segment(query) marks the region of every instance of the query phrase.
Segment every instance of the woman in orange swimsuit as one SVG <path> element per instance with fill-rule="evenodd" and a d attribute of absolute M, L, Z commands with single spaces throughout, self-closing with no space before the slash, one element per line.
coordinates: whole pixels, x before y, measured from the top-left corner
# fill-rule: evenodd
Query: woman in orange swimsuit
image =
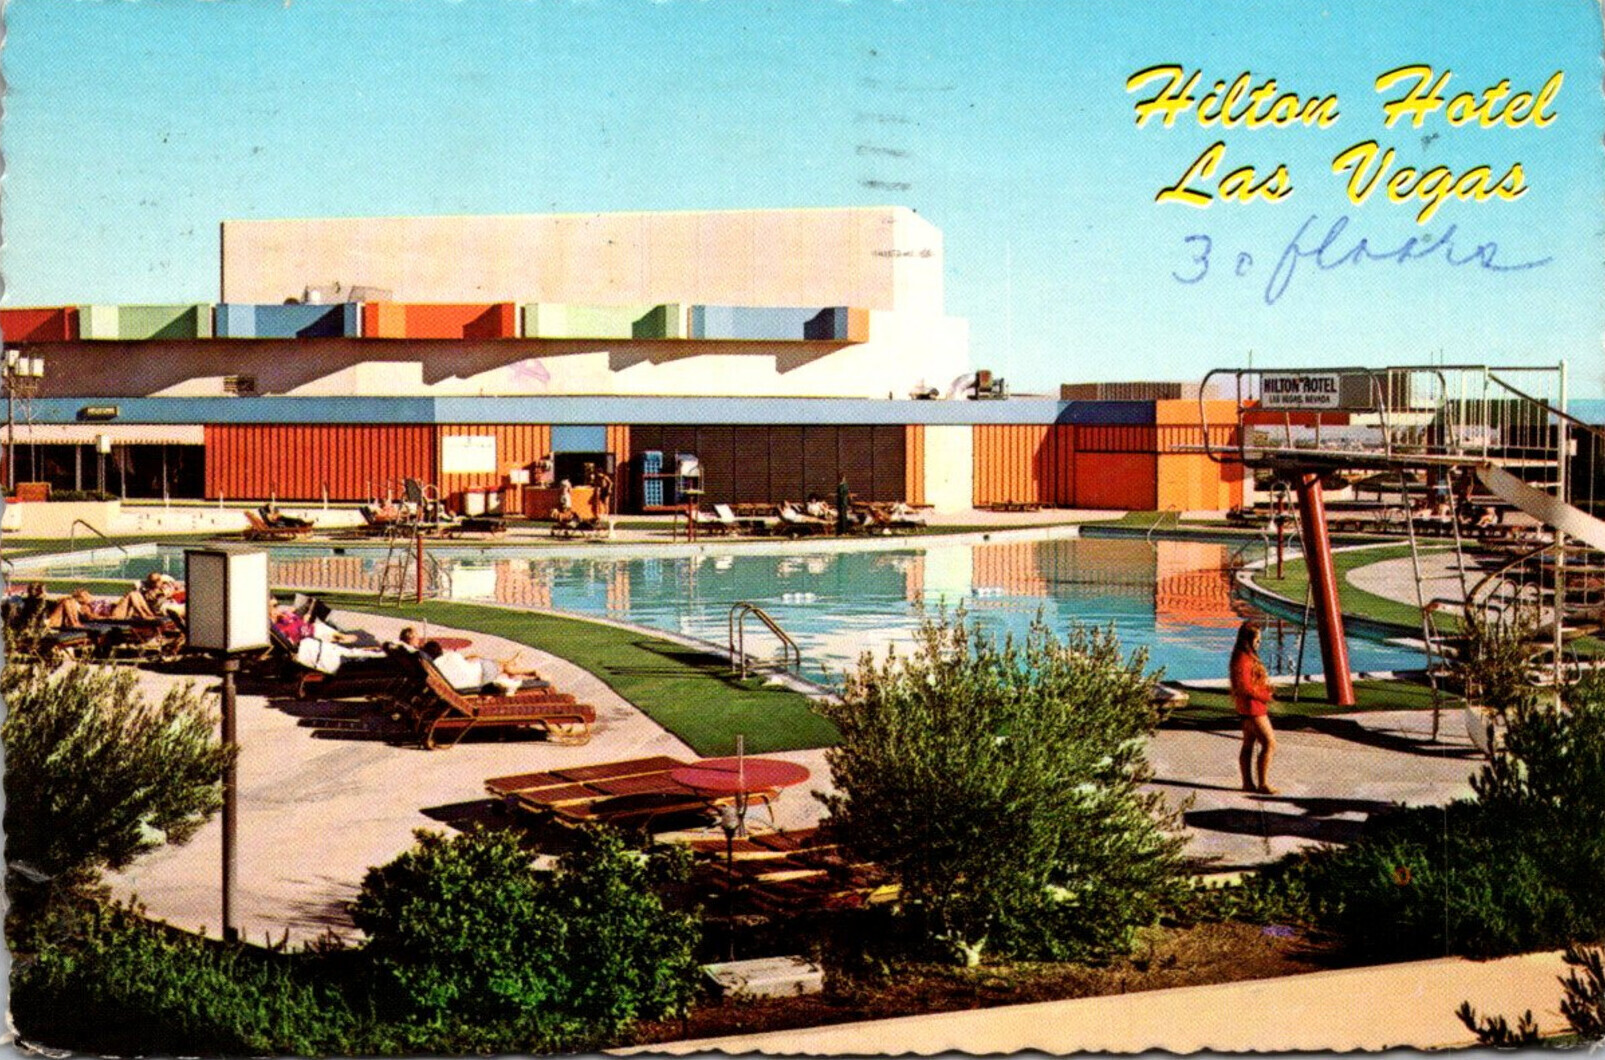
<path fill-rule="evenodd" d="M 1268 705 L 1274 697 L 1267 673 L 1257 655 L 1260 639 L 1260 628 L 1252 622 L 1244 622 L 1240 628 L 1230 661 L 1230 681 L 1232 694 L 1242 725 L 1242 740 L 1239 762 L 1243 791 L 1265 794 L 1277 794 L 1268 784 L 1268 771 L 1276 746 L 1276 739 L 1268 714 Z M 1255 783 L 1254 752 L 1257 743 L 1261 747 Z"/>

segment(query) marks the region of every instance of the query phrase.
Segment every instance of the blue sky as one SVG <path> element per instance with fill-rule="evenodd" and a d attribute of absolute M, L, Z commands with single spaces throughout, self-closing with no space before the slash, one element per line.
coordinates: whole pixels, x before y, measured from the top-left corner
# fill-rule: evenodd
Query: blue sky
<path fill-rule="evenodd" d="M 217 224 L 222 218 L 908 204 L 946 233 L 948 311 L 971 320 L 973 358 L 1025 389 L 1095 379 L 1196 378 L 1215 365 L 1271 365 L 1571 361 L 1577 394 L 1605 395 L 1605 181 L 1600 12 L 1592 2 L 1125 3 L 1064 0 L 737 3 L 732 0 L 462 0 L 14 0 L 6 6 L 3 221 L 6 304 L 208 300 L 217 297 Z M 1329 128 L 1205 129 L 1187 115 L 1172 128 L 1136 127 L 1127 76 L 1161 62 L 1201 70 L 1204 87 L 1245 72 L 1303 96 L 1339 96 L 1339 119 Z M 1453 71 L 1447 96 L 1511 80 L 1513 92 L 1538 90 L 1556 70 L 1565 76 L 1548 128 L 1453 128 L 1438 113 L 1420 129 L 1384 127 L 1375 76 L 1410 62 Z M 1344 148 L 1371 139 L 1396 151 L 1395 167 L 1524 168 L 1526 192 L 1515 201 L 1449 202 L 1423 227 L 1412 205 L 1349 202 L 1330 163 Z M 1224 168 L 1287 166 L 1294 192 L 1283 201 L 1189 207 L 1152 201 L 1218 138 L 1227 145 Z M 1414 239 L 1412 260 L 1350 260 L 1361 237 L 1375 256 Z M 1346 226 L 1314 255 L 1340 217 Z"/>

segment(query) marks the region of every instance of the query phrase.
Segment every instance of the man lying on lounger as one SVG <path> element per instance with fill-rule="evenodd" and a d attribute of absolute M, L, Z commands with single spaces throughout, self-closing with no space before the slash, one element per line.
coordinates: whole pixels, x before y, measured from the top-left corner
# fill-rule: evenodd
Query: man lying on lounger
<path fill-rule="evenodd" d="M 431 640 L 422 647 L 423 654 L 430 658 L 442 677 L 457 690 L 470 693 L 492 692 L 509 695 L 527 687 L 542 687 L 546 684 L 540 680 L 534 668 L 518 665 L 518 654 L 505 661 L 447 650 L 437 641 Z"/>

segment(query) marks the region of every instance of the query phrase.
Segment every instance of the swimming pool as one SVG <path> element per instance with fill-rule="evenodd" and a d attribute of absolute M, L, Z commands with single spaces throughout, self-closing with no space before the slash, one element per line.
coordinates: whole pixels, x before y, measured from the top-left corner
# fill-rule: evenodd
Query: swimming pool
<path fill-rule="evenodd" d="M 864 653 L 909 644 L 921 611 L 962 605 L 985 629 L 1022 635 L 1037 614 L 1061 633 L 1073 623 L 1114 627 L 1127 651 L 1143 647 L 1171 679 L 1221 678 L 1237 624 L 1247 614 L 1267 623 L 1262 653 L 1272 673 L 1292 673 L 1298 649 L 1298 628 L 1232 598 L 1230 575 L 1222 569 L 1231 550 L 1219 544 L 1158 540 L 1059 538 L 985 543 L 935 543 L 871 549 L 761 551 L 712 545 L 694 554 L 559 553 L 550 548 L 431 547 L 449 574 L 454 599 L 563 610 L 618 619 L 724 644 L 731 605 L 747 601 L 762 607 L 795 639 L 802 653 L 805 676 L 834 681 Z M 387 552 L 369 547 L 297 547 L 272 549 L 272 583 L 310 590 L 375 590 Z M 155 569 L 183 577 L 183 548 L 165 547 L 143 554 L 72 567 L 75 576 L 134 580 Z M 1356 672 L 1420 667 L 1423 657 L 1411 649 L 1350 635 L 1351 662 Z M 779 646 L 770 634 L 748 622 L 748 650 L 759 655 Z M 1312 632 L 1305 649 L 1305 671 L 1319 670 L 1319 650 Z"/>

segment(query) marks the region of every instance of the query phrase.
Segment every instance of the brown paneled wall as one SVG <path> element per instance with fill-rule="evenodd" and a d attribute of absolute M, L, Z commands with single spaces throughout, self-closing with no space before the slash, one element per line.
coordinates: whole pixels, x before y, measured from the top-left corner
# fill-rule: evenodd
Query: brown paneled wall
<path fill-rule="evenodd" d="M 839 475 L 845 474 L 853 494 L 860 499 L 886 501 L 907 499 L 907 428 L 901 425 L 865 425 L 681 426 L 633 425 L 628 428 L 627 503 L 638 508 L 640 454 L 653 449 L 664 452 L 666 467 L 677 452 L 695 453 L 701 461 L 706 503 L 777 503 L 784 500 L 802 501 L 811 493 L 833 500 Z"/>

